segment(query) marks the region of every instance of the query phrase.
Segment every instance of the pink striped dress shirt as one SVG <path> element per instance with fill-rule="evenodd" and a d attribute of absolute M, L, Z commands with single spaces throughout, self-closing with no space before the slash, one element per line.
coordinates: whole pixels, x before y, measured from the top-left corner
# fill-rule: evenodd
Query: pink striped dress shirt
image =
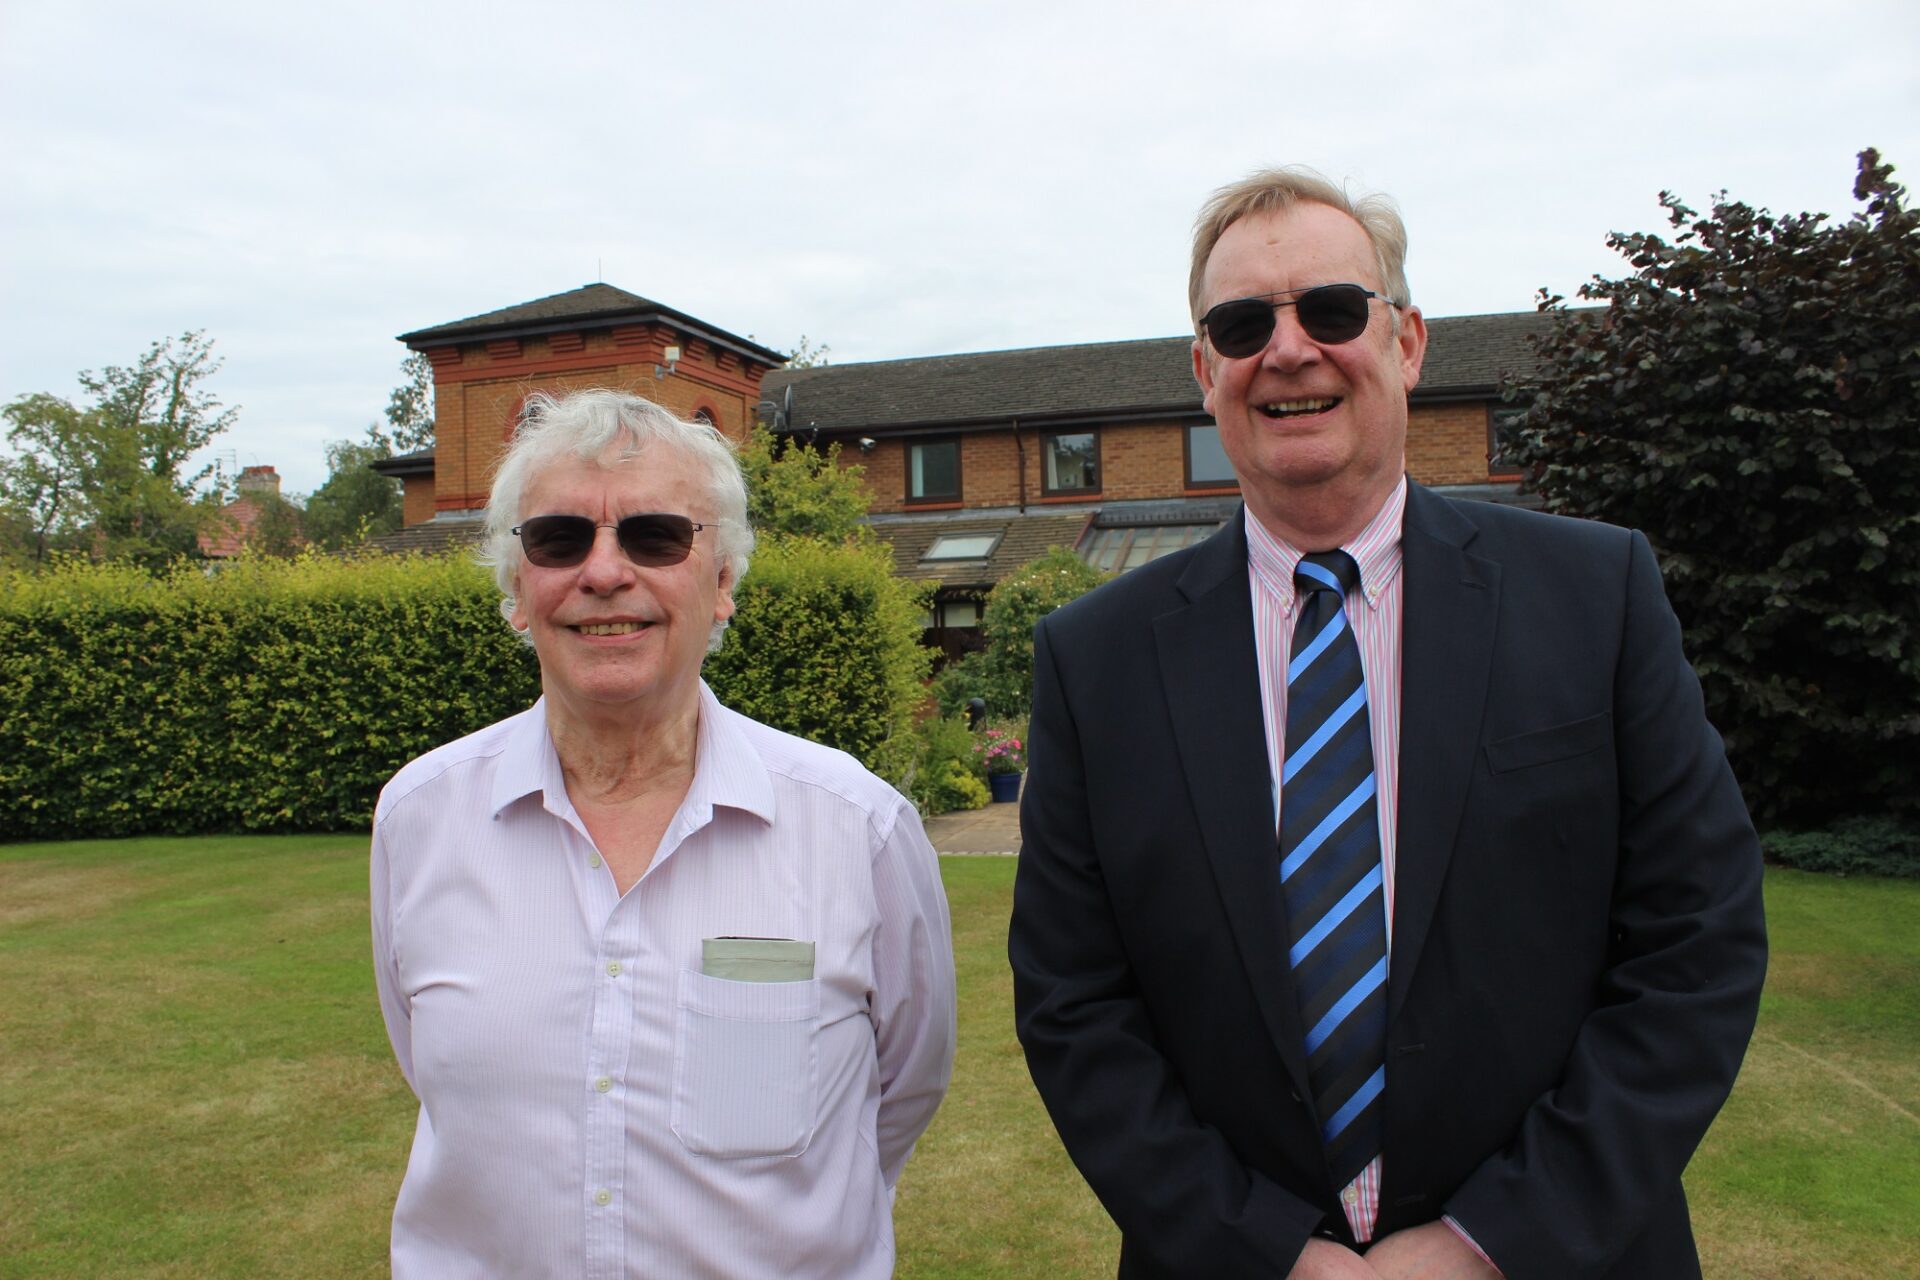
<path fill-rule="evenodd" d="M 1359 600 L 1347 600 L 1348 617 L 1362 659 L 1373 751 L 1389 950 L 1393 919 L 1401 669 L 1402 529 L 1407 484 L 1404 477 L 1366 527 L 1343 547 L 1359 565 Z M 1286 714 L 1286 680 L 1295 605 L 1294 568 L 1305 553 L 1328 548 L 1297 548 L 1268 531 L 1248 512 L 1245 519 L 1260 687 L 1271 778 L 1277 841 Z M 1378 1211 L 1382 1158 L 1376 1157 L 1341 1194 L 1343 1209 L 1357 1241 L 1370 1241 Z"/>
<path fill-rule="evenodd" d="M 399 1065 L 423 1105 L 392 1222 L 395 1277 L 886 1277 L 893 1271 L 892 1188 L 948 1085 L 955 1035 L 954 979 L 947 908 L 934 855 L 912 806 L 846 755 L 768 729 L 722 707 L 702 685 L 695 777 L 646 874 L 623 897 L 570 802 L 547 730 L 544 704 L 412 761 L 383 790 L 376 812 L 371 864 L 374 956 L 380 1004 Z M 813 942 L 812 980 L 756 983 L 704 976 L 701 941 L 729 935 Z"/>
<path fill-rule="evenodd" d="M 1356 537 L 1342 546 L 1357 562 L 1364 608 L 1348 599 L 1348 617 L 1360 652 L 1368 693 L 1368 709 L 1375 768 L 1388 945 L 1391 951 L 1395 879 L 1401 691 L 1402 533 L 1407 484 L 1404 476 L 1380 510 Z M 1294 568 L 1308 549 L 1297 548 L 1264 528 L 1248 513 L 1246 524 L 1257 658 L 1274 808 L 1277 843 L 1286 714 L 1286 681 L 1295 602 Z M 1378 1212 L 1383 1156 L 1372 1161 L 1341 1194 L 1342 1206 L 1356 1241 L 1371 1241 Z M 1449 1216 L 1442 1219 L 1484 1262 L 1493 1263 L 1468 1233 Z"/>

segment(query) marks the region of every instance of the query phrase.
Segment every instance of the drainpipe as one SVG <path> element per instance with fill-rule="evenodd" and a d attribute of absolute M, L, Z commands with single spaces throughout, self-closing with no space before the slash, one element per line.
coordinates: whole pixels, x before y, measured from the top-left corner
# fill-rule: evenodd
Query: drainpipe
<path fill-rule="evenodd" d="M 1018 510 L 1024 515 L 1026 504 L 1026 470 L 1024 448 L 1021 439 L 1017 416 L 1011 420 L 1017 458 Z"/>

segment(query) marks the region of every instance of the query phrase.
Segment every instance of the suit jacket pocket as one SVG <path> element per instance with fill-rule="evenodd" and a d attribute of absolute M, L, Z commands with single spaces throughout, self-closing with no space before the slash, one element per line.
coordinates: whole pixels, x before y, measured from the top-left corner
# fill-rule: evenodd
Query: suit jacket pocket
<path fill-rule="evenodd" d="M 1569 759 L 1610 747 L 1612 740 L 1610 711 L 1594 716 L 1509 737 L 1486 744 L 1485 750 L 1490 770 L 1499 774 Z"/>
<path fill-rule="evenodd" d="M 798 1155 L 806 1150 L 815 1129 L 816 1041 L 821 999 L 819 980 L 779 982 L 732 981 L 682 969 L 679 980 L 672 1090 L 672 1128 L 685 1146 L 696 1154 L 725 1158 Z"/>

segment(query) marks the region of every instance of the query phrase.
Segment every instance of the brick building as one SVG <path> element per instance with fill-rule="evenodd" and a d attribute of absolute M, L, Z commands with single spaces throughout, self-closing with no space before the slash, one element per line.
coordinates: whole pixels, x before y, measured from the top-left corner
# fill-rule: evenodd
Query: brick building
<path fill-rule="evenodd" d="M 1206 537 L 1238 508 L 1239 491 L 1191 370 L 1190 338 L 1183 337 L 942 356 L 772 372 L 764 386 L 777 428 L 795 439 L 842 445 L 842 462 L 862 464 L 873 495 L 873 526 L 893 547 L 896 573 L 938 585 L 931 624 L 945 649 L 965 648 L 987 587 L 1050 545 L 1067 545 L 1102 569 L 1127 569 Z M 1511 413 L 1499 400 L 1501 378 L 1532 368 L 1527 338 L 1552 322 L 1536 312 L 1431 319 L 1422 380 L 1409 399 L 1408 470 L 1415 479 L 1458 495 L 1516 501 L 1518 474 L 1500 463 L 1501 426 Z"/>
<path fill-rule="evenodd" d="M 432 365 L 435 400 L 435 448 L 374 463 L 375 470 L 403 481 L 403 530 L 379 541 L 389 549 L 434 548 L 472 540 L 497 461 L 527 396 L 536 390 L 559 391 L 591 387 L 620 387 L 656 400 L 684 416 L 701 416 L 731 436 L 743 438 L 758 408 L 763 376 L 786 359 L 782 353 L 671 308 L 605 284 L 593 284 L 561 294 L 404 334 L 398 340 L 427 356 Z"/>
<path fill-rule="evenodd" d="M 898 574 L 937 585 L 931 637 L 950 650 L 967 647 L 984 592 L 1009 571 L 1052 545 L 1067 545 L 1100 568 L 1126 569 L 1206 537 L 1236 510 L 1240 495 L 1191 371 L 1190 338 L 1180 337 L 928 357 L 786 370 L 781 353 L 624 290 L 599 284 L 401 336 L 432 361 L 436 396 L 436 449 L 374 464 L 405 484 L 405 529 L 380 541 L 388 547 L 434 547 L 472 539 L 493 467 L 528 392 L 608 385 L 642 394 L 685 414 L 700 413 L 737 439 L 757 417 L 796 442 L 842 445 L 842 465 L 861 465 L 873 494 L 872 525 L 892 547 Z M 1530 312 L 1428 319 L 1429 345 L 1421 381 L 1410 397 L 1408 469 L 1415 479 L 1455 494 L 1515 501 L 1517 475 L 1501 464 L 1501 379 L 1532 368 L 1527 336 L 1544 331 L 1551 317 Z"/>
<path fill-rule="evenodd" d="M 288 536 L 298 542 L 298 513 L 280 498 L 281 478 L 272 465 L 252 465 L 242 468 L 236 482 L 237 497 L 223 506 L 196 539 L 202 555 L 211 560 L 224 560 L 237 556 L 257 536 L 263 515 L 273 506 L 284 507 L 289 518 Z"/>

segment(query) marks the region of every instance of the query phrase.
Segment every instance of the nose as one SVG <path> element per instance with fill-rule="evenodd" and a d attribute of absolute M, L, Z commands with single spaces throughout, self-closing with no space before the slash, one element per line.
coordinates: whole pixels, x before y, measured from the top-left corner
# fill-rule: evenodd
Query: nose
<path fill-rule="evenodd" d="M 1274 331 L 1261 355 L 1262 362 L 1276 369 L 1291 370 L 1318 362 L 1322 354 L 1320 345 L 1309 336 L 1301 325 L 1295 307 L 1291 305 L 1275 307 L 1275 322 Z"/>
<path fill-rule="evenodd" d="M 634 581 L 634 567 L 619 546 L 616 528 L 603 525 L 595 531 L 594 540 L 586 560 L 581 565 L 578 579 L 582 590 L 597 595 L 605 595 Z"/>

